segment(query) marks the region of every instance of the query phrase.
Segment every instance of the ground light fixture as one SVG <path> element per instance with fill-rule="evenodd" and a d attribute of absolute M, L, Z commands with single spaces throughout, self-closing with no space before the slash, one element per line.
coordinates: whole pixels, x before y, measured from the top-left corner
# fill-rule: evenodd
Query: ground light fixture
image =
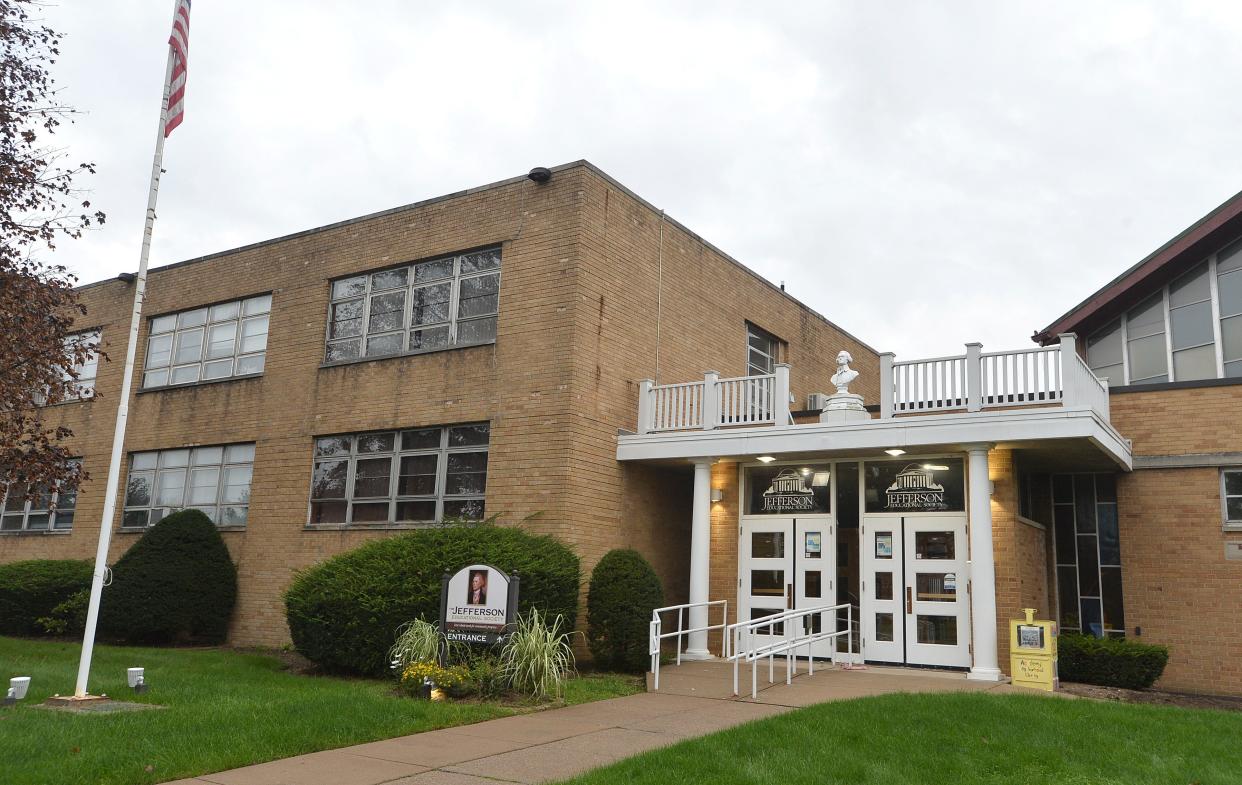
<path fill-rule="evenodd" d="M 897 448 L 894 448 L 883 451 L 889 455 L 895 457 L 905 454 L 905 450 Z"/>
<path fill-rule="evenodd" d="M 145 681 L 145 669 L 142 667 L 132 667 L 127 669 L 127 682 L 129 687 L 136 693 L 146 693 L 148 686 Z"/>
<path fill-rule="evenodd" d="M 758 456 L 757 459 L 760 462 L 765 463 L 771 463 L 776 459 L 772 456 L 766 456 Z"/>
<path fill-rule="evenodd" d="M 10 686 L 4 699 L 4 705 L 11 705 L 25 698 L 30 684 L 31 677 L 27 676 L 19 676 L 10 679 Z"/>

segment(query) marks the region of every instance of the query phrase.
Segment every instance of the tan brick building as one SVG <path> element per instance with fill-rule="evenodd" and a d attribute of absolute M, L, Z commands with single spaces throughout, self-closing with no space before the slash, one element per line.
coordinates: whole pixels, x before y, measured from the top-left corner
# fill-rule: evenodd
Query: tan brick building
<path fill-rule="evenodd" d="M 550 179 L 521 177 L 151 271 L 111 557 L 120 556 L 148 523 L 177 507 L 199 506 L 215 517 L 240 571 L 240 601 L 230 639 L 241 645 L 287 641 L 281 595 L 295 571 L 370 539 L 456 515 L 489 516 L 560 538 L 579 553 L 587 570 L 611 547 L 637 547 L 656 565 L 671 603 L 727 600 L 730 625 L 789 610 L 789 622 L 735 632 L 755 647 L 800 634 L 815 655 L 962 669 L 975 679 L 995 679 L 1008 669 L 1008 621 L 1029 606 L 1069 628 L 1169 643 L 1175 652 L 1163 684 L 1180 689 L 1240 693 L 1236 596 L 1240 562 L 1227 559 L 1229 466 L 1242 464 L 1230 337 L 1229 273 L 1216 251 L 1242 232 L 1232 217 L 1191 228 L 1203 237 L 1169 246 L 1037 336 L 1040 347 L 918 360 L 879 353 L 733 260 L 585 161 L 551 169 Z M 0 518 L 0 560 L 88 556 L 93 553 L 122 364 L 99 363 L 95 398 L 51 407 L 47 416 L 75 430 L 74 444 L 93 479 L 80 490 L 72 516 L 17 503 Z M 1209 258 L 1216 377 L 1108 386 L 1112 321 L 1159 288 L 1172 335 L 1167 354 L 1179 377 L 1206 366 L 1204 344 L 1178 343 L 1185 316 L 1204 307 L 1164 284 Z M 132 283 L 116 279 L 83 287 L 86 321 L 114 360 L 124 355 Z M 1156 319 L 1144 311 L 1121 341 L 1144 374 Z M 721 629 L 687 635 L 688 656 L 704 656 L 721 644 Z M 689 609 L 691 626 L 719 622 L 719 604 Z"/>

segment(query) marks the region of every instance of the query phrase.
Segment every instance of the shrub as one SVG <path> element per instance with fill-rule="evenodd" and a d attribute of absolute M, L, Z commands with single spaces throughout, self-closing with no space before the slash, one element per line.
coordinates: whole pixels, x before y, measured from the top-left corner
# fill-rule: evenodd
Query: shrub
<path fill-rule="evenodd" d="M 225 640 L 237 595 L 237 572 L 217 528 L 205 514 L 197 510 L 182 510 L 166 517 L 148 530 L 114 565 L 112 584 L 104 594 L 99 621 L 101 636 L 126 642 L 150 644 L 185 643 L 219 644 Z"/>
<path fill-rule="evenodd" d="M 40 617 L 37 621 L 38 626 L 51 635 L 79 635 L 84 634 L 90 596 L 90 589 L 86 588 L 75 593 L 52 609 L 48 617 Z"/>
<path fill-rule="evenodd" d="M 619 549 L 608 552 L 593 569 L 588 596 L 588 643 L 596 668 L 642 673 L 649 665 L 649 628 L 652 610 L 662 606 L 664 601 L 661 584 L 654 570 L 644 557 L 635 550 Z"/>
<path fill-rule="evenodd" d="M 286 612 L 292 638 L 298 651 L 325 669 L 371 675 L 383 675 L 391 663 L 386 658 L 398 628 L 410 619 L 438 619 L 442 576 L 446 568 L 455 570 L 472 563 L 488 563 L 510 574 L 520 574 L 520 612 L 537 608 L 546 614 L 562 615 L 571 627 L 576 616 L 580 576 L 579 560 L 567 547 L 547 536 L 534 536 L 512 527 L 485 526 L 437 527 L 375 541 L 328 560 L 299 574 L 285 594 Z"/>
<path fill-rule="evenodd" d="M 575 661 L 570 642 L 570 633 L 562 632 L 564 618 L 558 615 L 549 627 L 545 615 L 534 609 L 526 616 L 519 619 L 516 630 L 510 635 L 501 652 L 501 667 L 510 686 L 517 691 L 537 699 L 560 697 L 563 684 L 574 671 Z"/>
<path fill-rule="evenodd" d="M 53 615 L 55 608 L 83 589 L 89 590 L 93 567 L 89 561 L 69 560 L 29 560 L 0 565 L 0 634 L 25 635 L 37 635 L 46 632 L 37 620 Z"/>
<path fill-rule="evenodd" d="M 1148 689 L 1161 675 L 1168 661 L 1168 647 L 1140 643 L 1122 638 L 1104 638 L 1075 634 L 1065 634 L 1058 638 L 1058 663 L 1059 677 L 1064 680 L 1098 685 L 1138 689 Z"/>

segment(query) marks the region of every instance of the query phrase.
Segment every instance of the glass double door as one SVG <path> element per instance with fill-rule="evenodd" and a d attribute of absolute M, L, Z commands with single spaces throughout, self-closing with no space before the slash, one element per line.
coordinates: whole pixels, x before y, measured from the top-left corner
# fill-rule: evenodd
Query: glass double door
<path fill-rule="evenodd" d="M 831 515 L 798 517 L 769 517 L 746 519 L 741 522 L 738 620 L 752 620 L 790 609 L 801 609 L 835 604 L 835 529 Z M 789 624 L 774 624 L 760 630 L 751 643 L 758 645 L 790 637 L 802 631 Z M 826 640 L 813 644 L 812 655 L 818 657 L 832 657 L 834 641 Z M 805 630 L 819 631 L 822 624 L 832 624 L 830 613 L 808 618 Z"/>
<path fill-rule="evenodd" d="M 906 664 L 970 667 L 969 614 L 966 574 L 967 558 L 966 517 L 957 515 L 930 514 L 913 516 L 865 516 L 861 533 L 863 655 L 866 660 Z"/>

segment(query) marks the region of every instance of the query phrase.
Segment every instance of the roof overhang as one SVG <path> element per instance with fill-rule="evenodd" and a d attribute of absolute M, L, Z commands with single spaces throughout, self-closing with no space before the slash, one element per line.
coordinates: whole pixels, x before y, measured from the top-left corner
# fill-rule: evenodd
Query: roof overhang
<path fill-rule="evenodd" d="M 1162 285 L 1191 265 L 1205 258 L 1227 242 L 1242 234 L 1242 192 L 1222 204 L 1049 325 L 1032 336 L 1032 340 L 1041 345 L 1047 345 L 1056 341 L 1059 334 L 1076 331 L 1085 335 L 1104 325 L 1158 286 Z"/>
<path fill-rule="evenodd" d="M 681 462 L 695 459 L 718 458 L 748 461 L 762 455 L 793 457 L 826 456 L 877 456 L 887 449 L 903 449 L 910 453 L 935 451 L 956 452 L 981 443 L 1014 449 L 1037 449 L 1055 446 L 1086 448 L 1087 454 L 1112 468 L 1130 471 L 1133 465 L 1130 443 L 1091 409 L 1051 408 L 874 419 L 849 425 L 814 424 L 622 435 L 618 437 L 617 460 L 622 461 Z"/>

